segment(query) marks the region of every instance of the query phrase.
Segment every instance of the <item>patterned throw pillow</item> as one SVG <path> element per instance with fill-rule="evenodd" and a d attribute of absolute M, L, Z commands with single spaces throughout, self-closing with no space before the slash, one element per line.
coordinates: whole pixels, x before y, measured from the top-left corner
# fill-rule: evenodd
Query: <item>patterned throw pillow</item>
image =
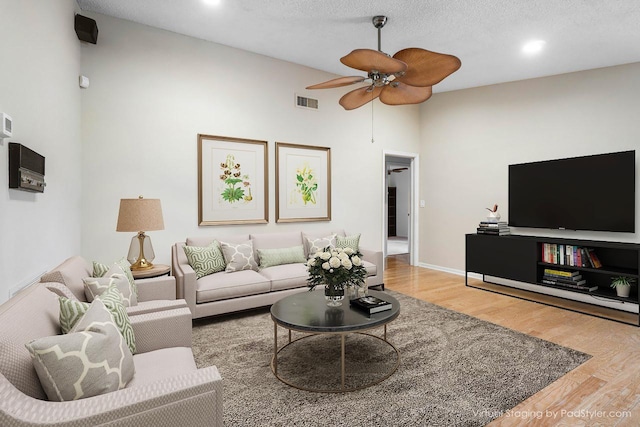
<path fill-rule="evenodd" d="M 115 264 L 104 277 L 91 277 L 83 279 L 85 294 L 88 302 L 92 302 L 96 297 L 106 292 L 111 285 L 115 285 L 121 293 L 122 300 L 125 307 L 136 306 L 137 304 L 137 299 L 135 294 L 131 288 L 130 283 L 120 267 Z"/>
<path fill-rule="evenodd" d="M 332 248 L 336 246 L 336 234 L 332 234 L 328 236 L 318 238 L 309 236 L 305 234 L 303 235 L 306 248 L 308 256 L 312 255 L 319 251 L 321 251 L 328 246 Z"/>
<path fill-rule="evenodd" d="M 353 251 L 358 252 L 359 250 L 359 241 L 361 234 L 357 234 L 353 235 L 344 237 L 337 235 L 336 247 L 344 249 L 348 247 L 352 249 Z"/>
<path fill-rule="evenodd" d="M 138 293 L 136 284 L 131 271 L 129 261 L 124 257 L 119 260 L 113 264 L 119 266 L 127 277 L 130 283 L 131 288 L 137 297 Z M 112 268 L 105 264 L 93 261 L 93 277 L 102 277 Z"/>
<path fill-rule="evenodd" d="M 95 298 L 102 301 L 110 312 L 114 321 L 124 338 L 132 354 L 136 354 L 135 337 L 127 312 L 122 302 L 122 296 L 116 285 L 111 285 L 106 292 Z M 77 323 L 87 311 L 90 305 L 89 303 L 71 300 L 63 297 L 59 297 L 60 311 L 60 324 L 63 335 L 68 333 Z"/>
<path fill-rule="evenodd" d="M 214 240 L 209 246 L 203 247 L 185 245 L 183 248 L 189 263 L 189 264 L 194 270 L 198 279 L 211 274 L 225 270 L 226 266 L 225 260 L 218 241 Z"/>
<path fill-rule="evenodd" d="M 109 269 L 109 265 L 105 264 L 95 261 L 92 262 L 93 268 L 93 277 L 103 277 Z"/>
<path fill-rule="evenodd" d="M 260 268 L 267 268 L 273 266 L 296 263 L 305 263 L 306 261 L 304 254 L 303 246 L 294 246 L 296 247 L 272 249 L 259 249 L 257 250 L 260 263 Z"/>
<path fill-rule="evenodd" d="M 121 389 L 132 379 L 135 371 L 132 355 L 123 337 L 114 323 L 109 311 L 101 300 L 96 299 L 69 334 L 42 338 L 29 342 L 26 346 L 31 355 L 36 372 L 50 401 L 67 401 L 90 397 Z"/>
<path fill-rule="evenodd" d="M 67 286 L 61 283 L 55 282 L 44 282 L 43 285 L 50 291 L 59 296 L 65 297 L 73 300 L 77 300 L 77 297 L 71 292 Z"/>
<path fill-rule="evenodd" d="M 220 242 L 224 257 L 227 264 L 225 270 L 227 272 L 233 272 L 245 270 L 251 270 L 258 271 L 258 266 L 254 258 L 252 241 L 250 240 L 245 242 L 235 244 L 223 242 Z"/>

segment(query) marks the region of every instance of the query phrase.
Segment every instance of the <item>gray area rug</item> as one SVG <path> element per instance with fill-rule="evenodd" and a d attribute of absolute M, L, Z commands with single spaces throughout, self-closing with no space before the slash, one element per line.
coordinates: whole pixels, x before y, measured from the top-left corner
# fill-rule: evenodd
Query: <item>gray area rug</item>
<path fill-rule="evenodd" d="M 270 365 L 273 349 L 273 326 L 268 309 L 194 321 L 193 348 L 198 367 L 216 365 L 224 381 L 224 419 L 227 426 L 482 426 L 588 360 L 591 356 L 388 290 L 401 304 L 401 315 L 388 326 L 388 339 L 400 350 L 400 365 L 395 373 L 381 383 L 362 390 L 345 393 L 317 393 L 299 390 L 284 384 L 274 377 Z M 300 341 L 284 349 L 279 356 L 279 373 L 294 383 L 309 386 L 335 386 L 340 384 L 340 340 L 330 336 L 314 336 Z M 395 363 L 395 352 L 379 340 L 357 334 L 347 335 L 346 348 L 347 387 L 373 380 Z M 286 329 L 278 328 L 279 347 L 287 343 Z M 382 336 L 383 328 L 371 332 Z M 305 336 L 294 332 L 294 339 Z"/>

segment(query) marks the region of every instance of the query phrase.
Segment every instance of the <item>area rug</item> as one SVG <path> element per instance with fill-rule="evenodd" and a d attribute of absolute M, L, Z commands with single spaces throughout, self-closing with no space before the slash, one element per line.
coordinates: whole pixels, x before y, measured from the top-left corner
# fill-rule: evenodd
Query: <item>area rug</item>
<path fill-rule="evenodd" d="M 507 411 L 589 359 L 589 355 L 567 348 L 394 292 L 387 291 L 401 302 L 401 315 L 388 326 L 388 339 L 400 350 L 400 364 L 396 372 L 379 384 L 357 391 L 345 393 L 317 393 L 299 390 L 284 384 L 274 377 L 270 367 L 273 350 L 273 327 L 268 308 L 213 318 L 194 321 L 193 336 L 193 350 L 198 367 L 216 365 L 224 381 L 224 421 L 227 426 L 482 426 Z M 279 372 L 304 385 L 320 381 L 339 381 L 339 341 L 331 342 L 332 337 L 321 336 L 303 340 L 285 349 L 279 358 Z M 355 334 L 347 336 L 347 371 L 355 385 L 369 371 L 383 370 L 395 353 L 378 340 Z M 279 329 L 279 346 L 285 345 L 287 337 L 286 329 Z M 383 334 L 381 329 L 372 333 Z"/>

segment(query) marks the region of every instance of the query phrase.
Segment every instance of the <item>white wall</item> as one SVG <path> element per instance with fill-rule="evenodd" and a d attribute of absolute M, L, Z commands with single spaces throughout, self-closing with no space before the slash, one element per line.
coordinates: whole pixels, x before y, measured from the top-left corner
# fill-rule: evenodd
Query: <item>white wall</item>
<path fill-rule="evenodd" d="M 478 222 L 486 216 L 485 208 L 497 203 L 503 219 L 508 221 L 508 164 L 519 163 L 635 149 L 640 156 L 640 122 L 639 118 L 640 76 L 640 63 L 632 64 L 517 82 L 437 94 L 421 107 L 421 199 L 426 199 L 426 209 L 421 209 L 420 225 L 421 235 L 420 263 L 464 271 L 465 233 L 474 233 Z M 520 228 L 511 230 L 513 234 L 523 234 L 631 242 L 639 242 L 639 233 L 622 233 L 559 231 Z M 636 230 L 640 228 L 640 197 L 636 189 Z M 640 173 L 636 172 L 636 188 L 640 188 Z"/>
<path fill-rule="evenodd" d="M 419 151 L 419 108 L 415 106 L 389 107 L 375 101 L 374 144 L 371 143 L 371 108 L 367 106 L 348 112 L 338 105 L 338 99 L 350 88 L 341 88 L 323 91 L 306 91 L 303 87 L 336 77 L 330 74 L 251 53 L 98 14 L 89 14 L 97 21 L 100 33 L 97 45 L 85 45 L 82 50 L 82 73 L 90 78 L 92 86 L 82 94 L 83 181 L 84 191 L 82 211 L 82 254 L 89 259 L 108 260 L 125 255 L 133 233 L 116 233 L 115 228 L 120 198 L 144 197 L 161 198 L 166 230 L 151 232 L 158 263 L 170 263 L 170 245 L 193 235 L 226 235 L 244 232 L 267 232 L 283 230 L 323 230 L 339 228 L 362 233 L 362 245 L 380 249 L 382 240 L 380 225 L 383 199 L 380 188 L 382 177 L 382 150 L 386 148 L 411 152 Z M 269 142 L 270 224 L 264 225 L 197 227 L 197 133 L 264 140 Z M 275 224 L 275 141 L 332 147 L 332 223 Z M 294 107 L 294 93 L 319 98 L 320 110 L 312 111 Z"/>
<path fill-rule="evenodd" d="M 0 0 L 0 37 L 3 55 L 0 71 L 0 111 L 9 114 L 13 120 L 13 137 L 0 141 L 0 206 L 0 304 L 8 299 L 10 290 L 30 283 L 46 271 L 80 250 L 80 199 L 81 195 L 80 96 L 78 77 L 80 65 L 80 43 L 74 31 L 74 12 L 77 4 L 72 0 L 47 1 L 43 0 Z M 44 193 L 30 193 L 8 188 L 8 142 L 18 142 L 44 156 L 47 187 Z"/>

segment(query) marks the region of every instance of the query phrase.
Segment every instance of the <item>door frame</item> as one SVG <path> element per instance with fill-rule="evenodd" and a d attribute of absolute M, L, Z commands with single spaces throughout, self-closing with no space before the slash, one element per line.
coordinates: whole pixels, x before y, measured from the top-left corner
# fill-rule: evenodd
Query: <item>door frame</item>
<path fill-rule="evenodd" d="M 419 154 L 415 153 L 389 150 L 383 150 L 382 163 L 383 176 L 382 181 L 382 192 L 383 196 L 382 211 L 382 245 L 384 262 L 386 268 L 387 246 L 387 232 L 388 226 L 387 215 L 388 205 L 387 190 L 388 174 L 386 168 L 387 157 L 397 157 L 410 159 L 410 206 L 409 239 L 410 265 L 419 265 L 419 219 L 418 215 L 419 203 Z"/>

